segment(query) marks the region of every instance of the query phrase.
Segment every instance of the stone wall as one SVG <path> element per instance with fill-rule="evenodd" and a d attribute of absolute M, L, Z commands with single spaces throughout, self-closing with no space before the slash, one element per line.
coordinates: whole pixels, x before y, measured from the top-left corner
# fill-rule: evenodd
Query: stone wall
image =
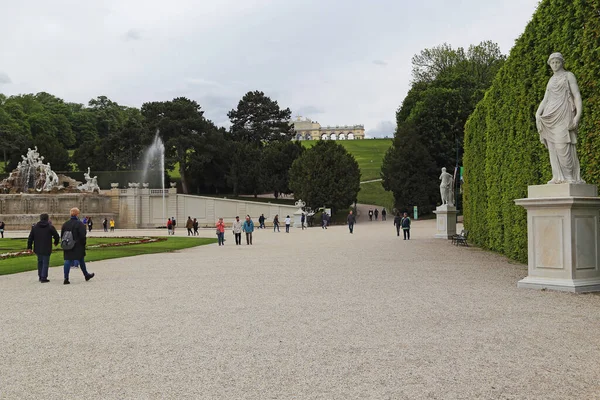
<path fill-rule="evenodd" d="M 90 216 L 99 224 L 104 217 L 110 218 L 114 216 L 111 206 L 111 199 L 109 196 L 87 193 L 43 194 L 0 194 L 0 220 L 4 221 L 8 229 L 12 230 L 19 229 L 29 229 L 32 225 L 38 221 L 41 213 L 48 213 L 54 224 L 58 226 L 69 218 L 71 208 L 75 207 L 79 208 L 81 212 L 81 216 Z"/>

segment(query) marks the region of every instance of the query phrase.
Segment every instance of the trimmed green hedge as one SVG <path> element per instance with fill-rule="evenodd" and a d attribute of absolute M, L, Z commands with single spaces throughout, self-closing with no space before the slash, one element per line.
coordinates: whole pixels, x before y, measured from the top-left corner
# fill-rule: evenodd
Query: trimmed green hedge
<path fill-rule="evenodd" d="M 470 231 L 470 241 L 485 248 L 502 253 L 521 262 L 527 262 L 527 230 L 525 209 L 514 204 L 515 199 L 527 197 L 527 185 L 543 184 L 552 178 L 547 151 L 540 142 L 535 123 L 535 112 L 544 95 L 546 85 L 553 72 L 546 63 L 550 53 L 561 52 L 565 58 L 565 68 L 575 74 L 582 94 L 584 107 L 578 138 L 578 152 L 582 169 L 582 176 L 588 183 L 599 184 L 600 175 L 600 0 L 543 0 L 521 37 L 517 40 L 506 62 L 496 76 L 492 85 L 467 122 L 465 129 L 464 226 Z"/>

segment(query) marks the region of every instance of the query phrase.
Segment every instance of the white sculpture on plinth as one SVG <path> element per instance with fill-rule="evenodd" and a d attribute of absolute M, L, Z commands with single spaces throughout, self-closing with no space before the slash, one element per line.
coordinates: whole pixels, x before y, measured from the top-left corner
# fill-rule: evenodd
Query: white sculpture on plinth
<path fill-rule="evenodd" d="M 561 53 L 552 53 L 547 61 L 554 73 L 548 82 L 543 100 L 540 104 L 536 113 L 536 124 L 541 143 L 548 149 L 552 171 L 552 178 L 547 184 L 573 183 L 578 184 L 586 183 L 580 177 L 580 166 L 576 151 L 577 131 L 582 112 L 582 99 L 574 74 L 564 69 L 564 59 Z"/>
<path fill-rule="evenodd" d="M 90 167 L 88 167 L 88 169 L 86 173 L 84 173 L 84 177 L 86 181 L 86 183 L 78 186 L 78 189 L 83 191 L 92 192 L 97 192 L 101 191 L 97 183 L 97 176 L 91 177 L 90 172 Z"/>
<path fill-rule="evenodd" d="M 454 180 L 452 175 L 446 172 L 446 167 L 442 167 L 442 172 L 439 178 L 441 181 L 440 188 L 440 192 L 442 201 L 442 205 L 446 205 L 453 206 L 454 204 L 454 193 L 453 189 L 454 185 Z"/>

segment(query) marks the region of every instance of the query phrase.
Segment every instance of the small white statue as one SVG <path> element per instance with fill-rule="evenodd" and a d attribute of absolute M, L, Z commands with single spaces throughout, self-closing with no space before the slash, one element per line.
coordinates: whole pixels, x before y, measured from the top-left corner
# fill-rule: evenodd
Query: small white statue
<path fill-rule="evenodd" d="M 454 206 L 454 192 L 453 194 L 454 181 L 453 176 L 447 172 L 445 167 L 443 167 L 442 172 L 439 178 L 441 181 L 440 188 L 440 192 L 442 200 L 442 205 L 446 205 Z"/>
<path fill-rule="evenodd" d="M 79 186 L 78 187 L 79 190 L 91 192 L 97 192 L 101 191 L 97 183 L 97 176 L 91 177 L 90 173 L 91 171 L 90 167 L 88 167 L 88 169 L 86 173 L 84 173 L 84 177 L 86 181 L 86 183 Z"/>

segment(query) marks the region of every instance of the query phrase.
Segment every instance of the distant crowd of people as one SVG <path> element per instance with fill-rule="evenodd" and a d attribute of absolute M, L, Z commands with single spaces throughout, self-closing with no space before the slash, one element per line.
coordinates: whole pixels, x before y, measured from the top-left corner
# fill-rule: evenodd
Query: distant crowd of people
<path fill-rule="evenodd" d="M 376 207 L 375 210 L 369 209 L 368 214 L 370 222 L 371 221 L 373 221 L 373 216 L 376 222 L 377 221 L 380 213 L 378 209 Z M 382 208 L 381 215 L 381 221 L 386 221 L 387 213 L 386 209 L 384 208 Z"/>

